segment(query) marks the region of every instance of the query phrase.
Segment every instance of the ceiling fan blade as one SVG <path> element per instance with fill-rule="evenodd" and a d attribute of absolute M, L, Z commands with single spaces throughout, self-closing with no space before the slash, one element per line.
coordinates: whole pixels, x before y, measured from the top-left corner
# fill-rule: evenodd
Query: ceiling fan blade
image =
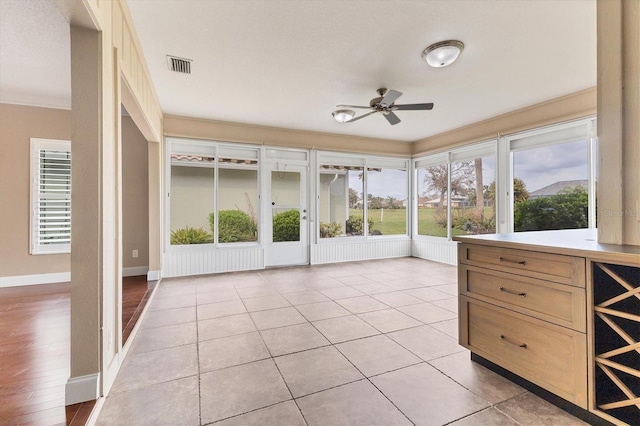
<path fill-rule="evenodd" d="M 364 106 L 350 105 L 346 105 L 340 104 L 342 105 L 336 105 L 336 107 L 343 108 L 350 108 L 367 109 L 373 109 L 369 106 Z"/>
<path fill-rule="evenodd" d="M 377 111 L 373 111 L 360 116 L 352 119 L 348 121 L 346 121 L 346 123 L 350 123 L 356 121 L 373 114 L 377 113 L 379 111 L 375 110 Z"/>
<path fill-rule="evenodd" d="M 390 111 L 387 113 L 382 115 L 384 115 L 384 116 L 391 125 L 394 125 L 400 123 L 401 121 L 397 115 Z"/>
<path fill-rule="evenodd" d="M 393 90 L 388 90 L 381 101 L 380 102 L 381 104 L 385 104 L 389 106 L 395 102 L 402 94 L 402 92 L 400 92 Z"/>
<path fill-rule="evenodd" d="M 433 103 L 422 103 L 420 104 L 415 104 L 395 105 L 393 106 L 393 110 L 429 110 L 433 109 L 434 105 Z"/>

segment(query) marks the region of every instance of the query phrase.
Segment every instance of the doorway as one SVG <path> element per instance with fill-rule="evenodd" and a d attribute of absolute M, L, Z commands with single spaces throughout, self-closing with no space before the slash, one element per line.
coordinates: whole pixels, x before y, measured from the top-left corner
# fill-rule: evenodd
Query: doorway
<path fill-rule="evenodd" d="M 303 265 L 309 263 L 309 227 L 307 197 L 307 167 L 276 164 L 269 169 L 267 175 L 267 204 L 265 220 L 266 225 L 265 266 Z"/>

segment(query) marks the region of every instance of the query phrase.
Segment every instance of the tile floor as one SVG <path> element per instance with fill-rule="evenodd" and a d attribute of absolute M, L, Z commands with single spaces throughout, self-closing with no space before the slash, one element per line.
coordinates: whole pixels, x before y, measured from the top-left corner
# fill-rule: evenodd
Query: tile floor
<path fill-rule="evenodd" d="M 288 268 L 166 280 L 161 282 L 138 334 L 100 414 L 97 424 L 158 425 L 369 425 L 422 424 L 437 425 L 571 425 L 584 423 L 469 360 L 469 352 L 457 344 L 456 268 L 415 258 L 402 258 L 339 264 Z"/>

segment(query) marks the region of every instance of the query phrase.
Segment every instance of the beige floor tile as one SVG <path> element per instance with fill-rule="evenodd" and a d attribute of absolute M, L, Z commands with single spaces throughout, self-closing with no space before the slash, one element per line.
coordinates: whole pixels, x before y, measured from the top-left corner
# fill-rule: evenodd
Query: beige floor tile
<path fill-rule="evenodd" d="M 195 294 L 196 290 L 195 285 L 189 284 L 177 284 L 179 283 L 171 284 L 168 283 L 163 280 L 159 285 L 155 292 L 154 299 L 164 299 L 177 296 L 182 296 Z"/>
<path fill-rule="evenodd" d="M 395 289 L 380 283 L 376 282 L 373 282 L 365 284 L 357 285 L 353 286 L 353 288 L 363 293 L 368 295 L 372 295 L 382 293 L 395 291 Z"/>
<path fill-rule="evenodd" d="M 270 358 L 270 354 L 263 342 L 261 337 L 257 332 L 253 332 L 200 342 L 198 355 L 201 372 L 205 372 Z"/>
<path fill-rule="evenodd" d="M 248 311 L 251 312 L 280 308 L 284 307 L 291 306 L 289 302 L 281 295 L 273 295 L 269 296 L 263 296 L 254 298 L 250 298 L 242 299 Z"/>
<path fill-rule="evenodd" d="M 335 344 L 347 341 L 379 334 L 379 332 L 361 319 L 353 315 L 318 321 L 313 323 L 316 328 L 330 341 Z"/>
<path fill-rule="evenodd" d="M 160 327 L 152 328 L 143 328 L 139 330 L 133 343 L 131 349 L 131 353 L 137 353 L 148 352 L 160 349 L 196 343 L 197 339 L 197 330 L 195 322 Z"/>
<path fill-rule="evenodd" d="M 196 293 L 203 293 L 213 291 L 234 290 L 235 288 L 231 282 L 227 281 L 223 281 L 219 280 L 213 281 L 210 278 L 205 280 L 201 280 L 196 283 Z"/>
<path fill-rule="evenodd" d="M 383 293 L 372 295 L 372 297 L 391 307 L 397 308 L 397 307 L 423 303 L 423 300 L 407 294 L 401 291 L 397 291 L 393 292 Z"/>
<path fill-rule="evenodd" d="M 178 425 L 199 425 L 199 410 L 198 377 L 191 377 L 153 385 L 125 392 L 110 394 L 107 398 L 98 418 L 97 425 L 111 426 L 116 425 Z"/>
<path fill-rule="evenodd" d="M 364 295 L 362 293 L 350 287 L 342 285 L 341 287 L 337 287 L 320 290 L 318 291 L 333 300 L 340 299 L 355 297 Z"/>
<path fill-rule="evenodd" d="M 349 311 L 355 314 L 375 311 L 389 308 L 388 306 L 370 296 L 366 295 L 365 296 L 355 297 L 344 299 L 337 300 L 336 302 Z"/>
<path fill-rule="evenodd" d="M 240 298 L 236 291 L 237 290 L 221 290 L 217 291 L 212 291 L 204 293 L 199 293 L 197 296 L 197 301 L 198 305 L 208 304 L 228 301 Z"/>
<path fill-rule="evenodd" d="M 265 284 L 259 286 L 253 287 L 241 288 L 237 289 L 237 293 L 239 294 L 241 298 L 245 299 L 246 298 L 252 298 L 265 296 L 276 295 L 278 294 L 276 290 Z"/>
<path fill-rule="evenodd" d="M 326 301 L 328 302 L 323 302 L 301 305 L 296 307 L 308 321 L 314 321 L 343 316 L 350 315 L 350 312 L 345 309 L 334 301 Z"/>
<path fill-rule="evenodd" d="M 200 374 L 201 400 L 201 420 L 203 424 L 212 422 L 245 413 L 291 399 L 291 395 L 286 386 L 273 361 L 270 359 Z"/>
<path fill-rule="evenodd" d="M 152 328 L 179 324 L 196 321 L 196 306 L 191 306 L 187 307 L 157 311 L 149 311 L 147 312 L 141 325 L 142 328 Z"/>
<path fill-rule="evenodd" d="M 337 350 L 333 347 L 323 347 L 306 351 L 274 358 L 276 363 L 293 396 L 298 397 L 361 379 L 363 375 Z"/>
<path fill-rule="evenodd" d="M 201 320 L 217 318 L 240 314 L 247 312 L 245 306 L 240 299 L 235 299 L 229 301 L 200 305 L 197 307 L 198 315 L 198 320 Z"/>
<path fill-rule="evenodd" d="M 382 310 L 360 314 L 358 316 L 381 332 L 386 333 L 423 325 L 422 323 L 407 315 L 394 309 L 388 309 Z"/>
<path fill-rule="evenodd" d="M 459 323 L 457 318 L 455 319 L 447 320 L 439 322 L 431 323 L 428 325 L 448 335 L 453 338 L 457 341 L 459 337 L 458 333 Z"/>
<path fill-rule="evenodd" d="M 432 289 L 440 291 L 449 294 L 453 296 L 458 296 L 459 290 L 457 282 L 452 284 L 447 284 L 431 287 Z"/>
<path fill-rule="evenodd" d="M 444 356 L 466 351 L 466 349 L 458 345 L 457 341 L 441 332 L 428 326 L 423 326 L 390 333 L 387 335 L 392 339 L 416 355 L 427 361 Z"/>
<path fill-rule="evenodd" d="M 260 332 L 272 356 L 278 356 L 295 352 L 298 352 L 323 346 L 329 345 L 331 343 L 309 323 L 304 323 L 285 327 L 263 330 Z"/>
<path fill-rule="evenodd" d="M 198 321 L 198 340 L 201 341 L 208 340 L 256 331 L 256 328 L 249 314 L 241 314 L 200 321 Z"/>
<path fill-rule="evenodd" d="M 293 305 L 298 305 L 329 301 L 330 299 L 325 296 L 317 291 L 303 291 L 305 292 L 288 293 L 283 296 Z"/>
<path fill-rule="evenodd" d="M 405 306 L 397 308 L 400 311 L 426 324 L 457 318 L 457 314 L 427 302 L 427 303 Z"/>
<path fill-rule="evenodd" d="M 251 276 L 241 277 L 236 277 L 231 281 L 236 289 L 243 289 L 260 287 L 264 287 L 268 282 L 260 276 L 259 273 L 253 272 L 246 272 Z"/>
<path fill-rule="evenodd" d="M 423 363 L 373 377 L 370 381 L 386 396 L 415 424 L 437 424 L 442 425 L 463 417 L 487 407 L 489 404 L 481 399 L 429 365 Z"/>
<path fill-rule="evenodd" d="M 353 286 L 373 283 L 374 281 L 368 278 L 353 273 L 341 272 L 347 275 L 336 278 L 339 281 L 349 286 Z"/>
<path fill-rule="evenodd" d="M 215 424 L 217 426 L 274 426 L 278 425 L 287 426 L 307 426 L 295 402 L 291 401 L 286 401 L 269 407 L 250 412 L 246 414 L 228 419 Z"/>
<path fill-rule="evenodd" d="M 379 282 L 390 281 L 395 279 L 397 278 L 393 275 L 388 273 L 381 272 L 377 272 L 379 273 L 370 273 L 362 274 L 362 276 L 371 280 L 375 282 Z"/>
<path fill-rule="evenodd" d="M 452 312 L 456 314 L 458 314 L 458 298 L 456 297 L 452 297 L 454 298 L 450 298 L 429 302 L 432 304 Z"/>
<path fill-rule="evenodd" d="M 423 286 L 428 287 L 443 285 L 449 283 L 448 280 L 436 275 L 433 271 L 429 271 L 423 274 L 417 274 L 411 278 L 411 280 Z"/>
<path fill-rule="evenodd" d="M 142 353 L 132 353 L 127 356 L 112 388 L 110 393 L 116 393 L 191 376 L 198 374 L 198 366 L 197 362 L 198 354 L 197 345 L 191 344 Z"/>
<path fill-rule="evenodd" d="M 567 413 L 559 408 L 528 392 L 497 405 L 496 408 L 522 425 L 535 425 L 554 426 L 558 425 L 569 426 L 587 425 L 579 419 Z"/>
<path fill-rule="evenodd" d="M 382 285 L 383 284 L 392 288 L 395 290 L 405 290 L 418 288 L 422 288 L 422 285 L 414 282 L 407 279 L 394 279 L 387 281 L 382 281 Z"/>
<path fill-rule="evenodd" d="M 259 330 L 266 330 L 266 329 L 282 327 L 290 325 L 299 324 L 307 322 L 303 316 L 293 307 L 288 307 L 286 308 L 282 308 L 265 311 L 254 312 L 250 314 L 258 329 Z"/>
<path fill-rule="evenodd" d="M 468 352 L 461 352 L 455 354 L 435 359 L 429 362 L 433 366 L 463 386 L 493 405 L 512 398 L 525 392 L 523 388 L 472 361 Z"/>
<path fill-rule="evenodd" d="M 183 307 L 196 306 L 196 293 L 191 294 L 175 295 L 162 296 L 158 297 L 154 297 L 148 310 L 161 310 L 174 309 Z"/>
<path fill-rule="evenodd" d="M 427 287 L 423 287 L 421 288 L 409 290 L 405 290 L 404 293 L 408 294 L 428 302 L 436 300 L 446 299 L 447 298 L 451 298 L 450 294 Z"/>
<path fill-rule="evenodd" d="M 370 383 L 366 379 L 349 384 L 300 398 L 297 402 L 309 426 L 324 425 L 359 425 L 374 426 L 411 425 L 411 422 Z"/>
<path fill-rule="evenodd" d="M 449 425 L 462 426 L 514 426 L 520 425 L 514 421 L 503 413 L 492 407 L 491 407 L 451 423 Z"/>
<path fill-rule="evenodd" d="M 423 362 L 420 358 L 411 353 L 386 336 L 381 335 L 365 338 L 343 343 L 336 345 L 336 348 L 360 370 L 364 375 L 368 377 L 383 373 L 418 363 Z"/>

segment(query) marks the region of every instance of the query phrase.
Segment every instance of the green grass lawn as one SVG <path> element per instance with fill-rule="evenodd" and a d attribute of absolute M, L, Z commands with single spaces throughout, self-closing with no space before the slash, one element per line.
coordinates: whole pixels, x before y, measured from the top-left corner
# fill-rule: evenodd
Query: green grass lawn
<path fill-rule="evenodd" d="M 369 220 L 373 220 L 373 225 L 371 229 L 379 231 L 384 235 L 401 235 L 406 233 L 406 209 L 373 209 L 369 211 Z M 446 218 L 446 211 L 438 213 L 438 210 L 434 208 L 418 208 L 418 234 L 430 236 L 447 237 L 447 232 L 446 228 L 439 225 L 437 221 L 438 215 L 444 215 Z M 358 217 L 362 217 L 364 211 L 356 209 L 350 209 L 350 214 Z M 467 233 L 463 230 L 452 228 L 452 236 L 463 235 Z M 454 209 L 451 216 L 464 215 L 465 209 Z M 484 212 L 487 217 L 494 214 L 492 207 L 487 207 Z M 469 208 L 465 210 L 473 210 L 476 208 Z"/>

